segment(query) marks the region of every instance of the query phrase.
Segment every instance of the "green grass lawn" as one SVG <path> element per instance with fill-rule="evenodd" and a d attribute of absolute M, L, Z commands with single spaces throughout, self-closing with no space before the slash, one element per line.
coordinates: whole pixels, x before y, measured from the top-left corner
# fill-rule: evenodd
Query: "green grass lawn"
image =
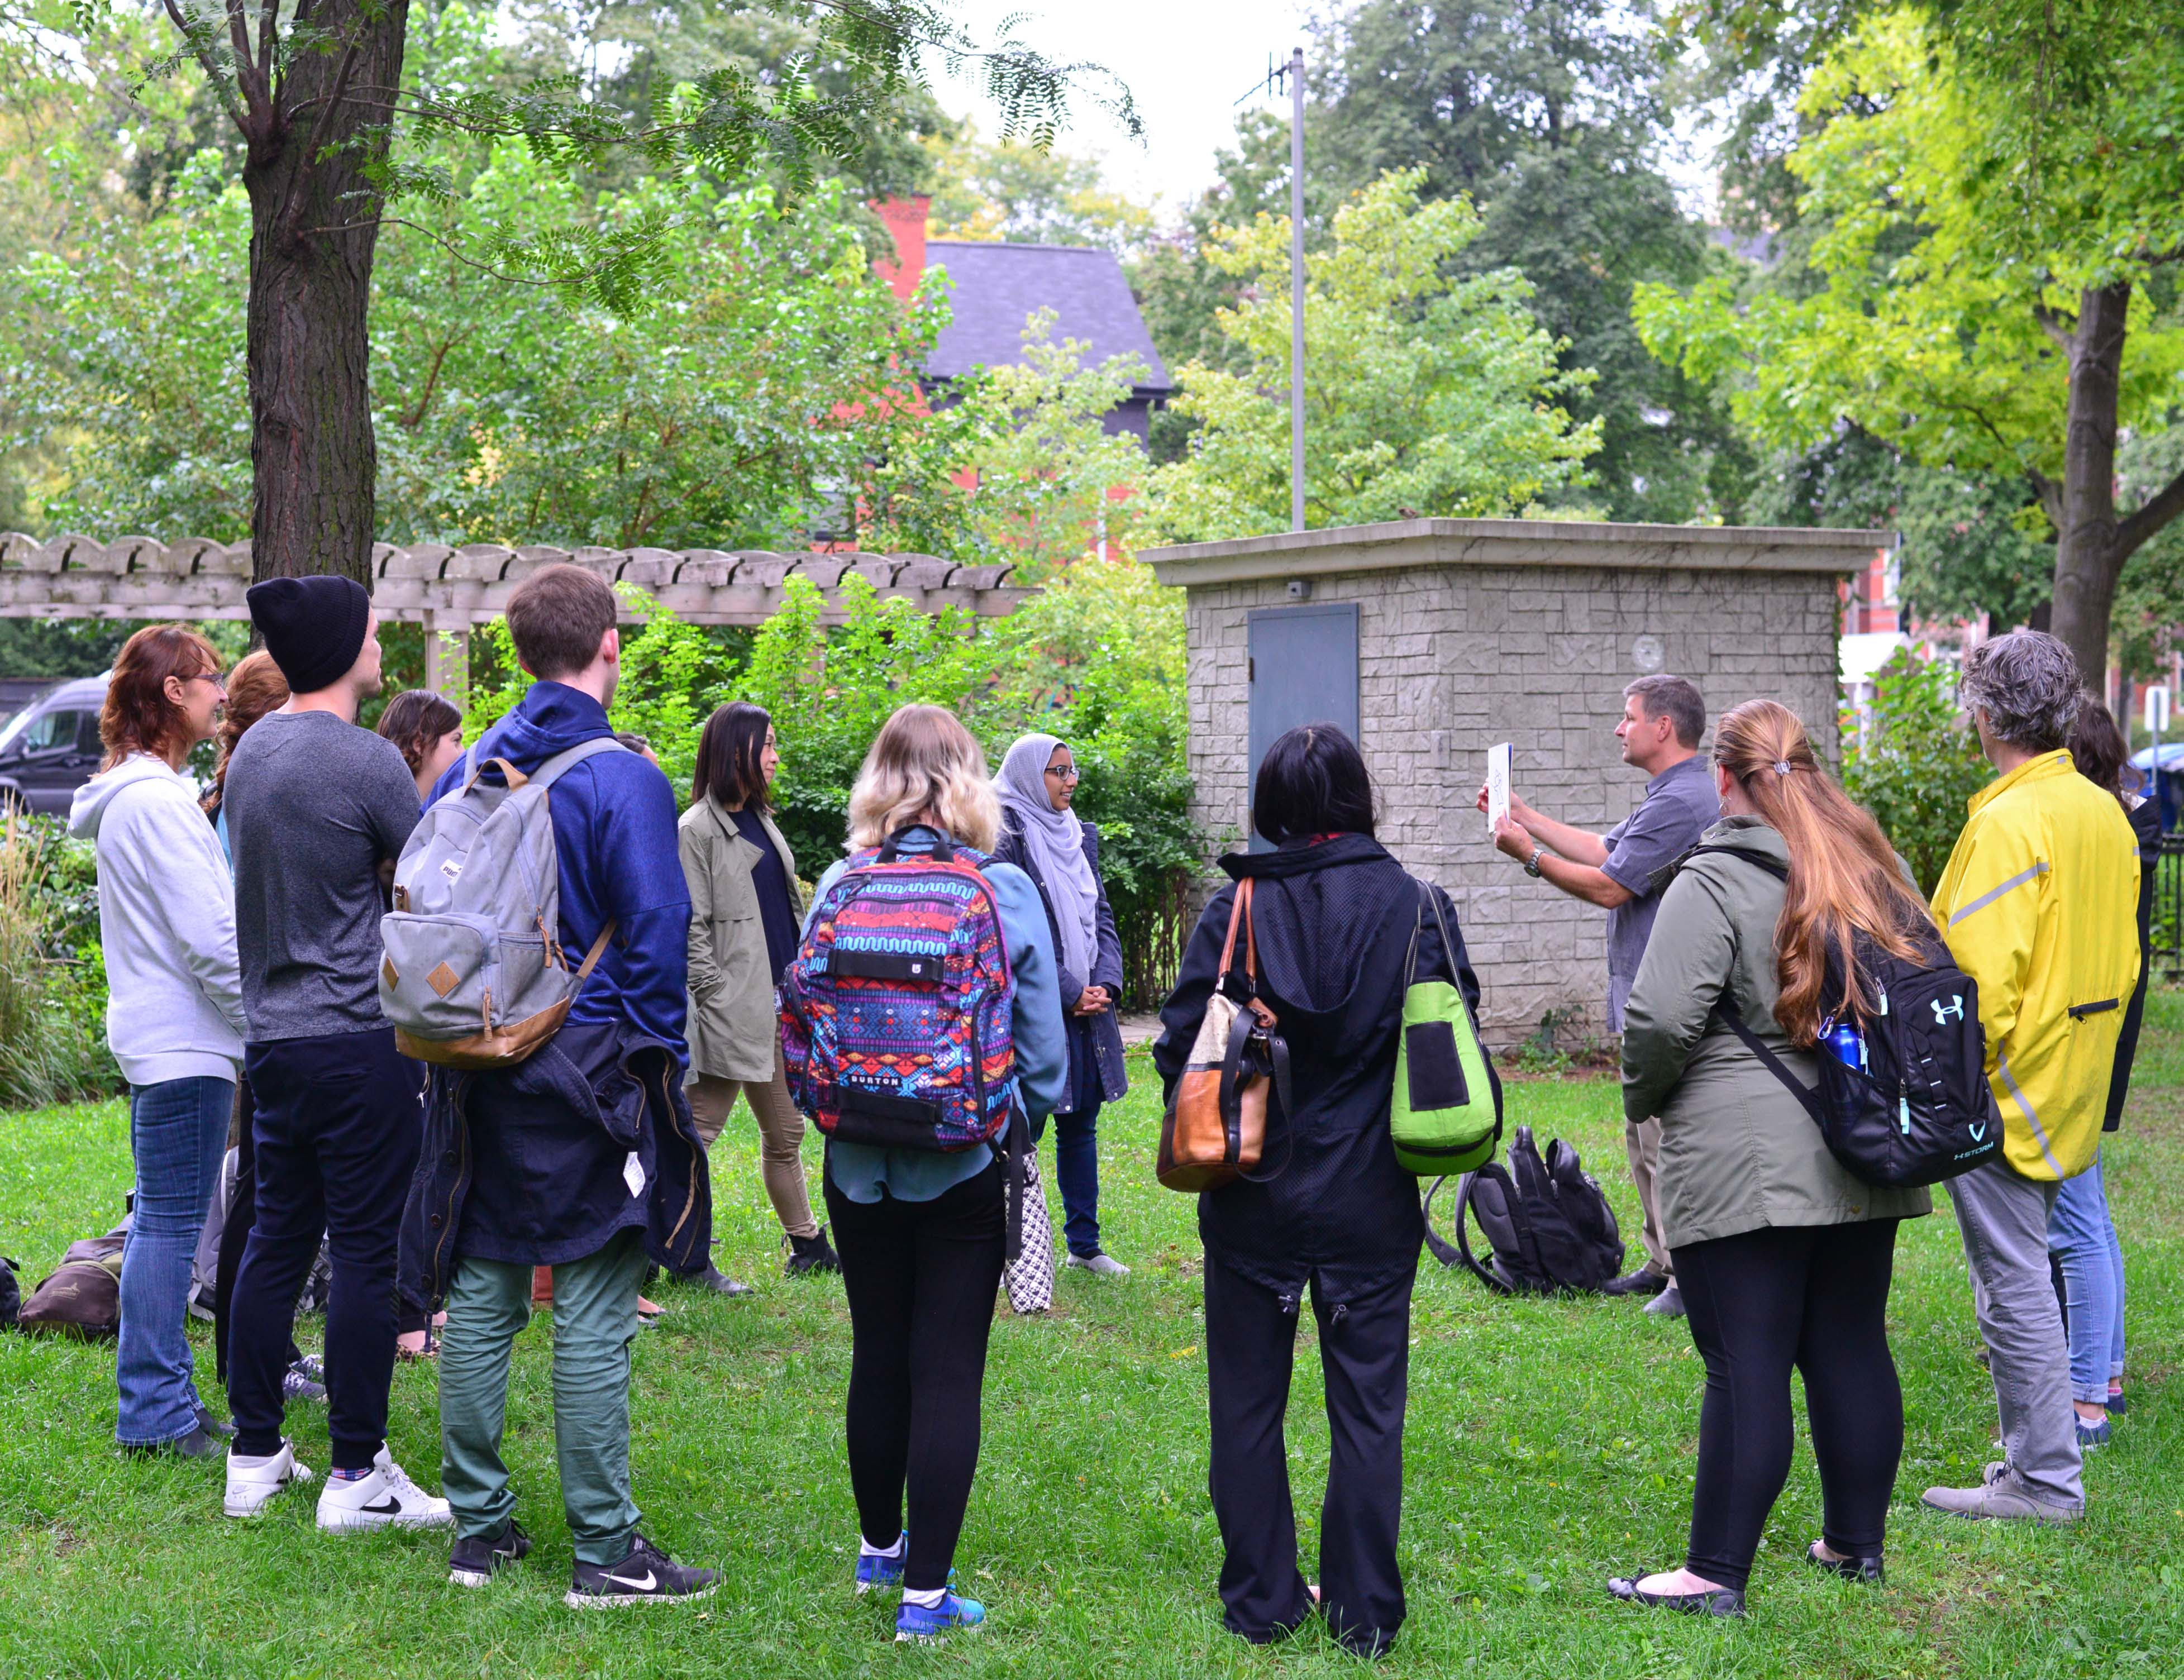
<path fill-rule="evenodd" d="M 988 1631 L 939 1651 L 896 1650 L 890 1602 L 850 1593 L 856 1533 L 839 1432 L 850 1332 L 838 1281 L 784 1281 L 749 1131 L 733 1127 L 716 1161 L 722 1265 L 760 1285 L 755 1299 L 729 1303 L 666 1287 L 670 1317 L 638 1340 L 635 1488 L 649 1532 L 682 1557 L 724 1567 L 726 1588 L 706 1605 L 578 1616 L 560 1605 L 571 1560 L 553 1465 L 547 1318 L 520 1339 L 509 1451 L 537 1553 L 489 1592 L 447 1588 L 443 1535 L 319 1536 L 307 1495 L 247 1526 L 220 1516 L 218 1466 L 123 1460 L 115 1451 L 112 1348 L 0 1337 L 0 1675 L 783 1675 L 883 1672 L 1178 1675 L 1322 1672 L 1353 1661 L 1318 1631 L 1262 1650 L 1224 1633 L 1214 1588 L 1220 1550 L 1207 1500 L 1199 1259 L 1190 1202 L 1153 1184 L 1153 1082 L 1139 1064 L 1138 1093 L 1109 1120 L 1102 1164 L 1109 1246 L 1137 1270 L 1119 1284 L 1065 1274 L 1050 1319 L 995 1324 L 983 1459 L 958 1562 L 961 1587 L 989 1604 Z M 1818 1527 L 1819 1486 L 1804 1444 L 1768 1533 L 1743 1625 L 1708 1625 L 1610 1602 L 1604 1577 L 1679 1561 L 1688 1508 L 1701 1370 L 1685 1328 L 1605 1299 L 1505 1303 L 1429 1260 L 1417 1293 L 1403 1545 L 1411 1617 L 1385 1668 L 1390 1674 L 1571 1677 L 2179 1675 L 2184 1662 L 2184 1392 L 2171 1393 L 2184 1325 L 2184 996 L 2157 999 L 2129 1123 L 2110 1146 L 2109 1184 L 2131 1266 L 2131 1413 L 2088 1468 L 2089 1516 L 2070 1533 L 1953 1524 L 1917 1509 L 1923 1486 L 1975 1478 L 1995 1424 L 1954 1227 L 1946 1210 L 1906 1229 L 1892 1308 L 1909 1421 L 1884 1591 L 1823 1580 L 1797 1560 Z M 0 1116 L 0 1249 L 22 1259 L 32 1283 L 70 1240 L 112 1225 L 130 1177 L 125 1108 L 113 1104 Z M 1593 1081 L 1513 1084 L 1512 1120 L 1574 1139 L 1632 1223 L 1613 1085 Z M 1291 1448 L 1308 1563 L 1327 1441 L 1310 1349 L 1294 1394 Z M 420 1479 L 436 1485 L 437 1416 L 429 1366 L 396 1373 L 392 1444 Z M 326 1466 L 324 1412 L 297 1407 L 290 1422 L 305 1461 Z M 193 1328 L 209 1400 L 210 1337 Z"/>

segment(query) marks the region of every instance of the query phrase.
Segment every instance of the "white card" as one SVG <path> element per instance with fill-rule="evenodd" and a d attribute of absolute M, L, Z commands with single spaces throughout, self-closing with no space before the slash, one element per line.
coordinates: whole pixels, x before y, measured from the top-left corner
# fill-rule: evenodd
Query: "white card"
<path fill-rule="evenodd" d="M 1490 746 L 1487 757 L 1487 828 L 1490 837 L 1495 833 L 1501 821 L 1508 816 L 1510 809 L 1512 743 L 1503 743 Z"/>
<path fill-rule="evenodd" d="M 623 1176 L 632 1197 L 642 1193 L 646 1181 L 638 1153 L 633 1151 L 627 1154 Z"/>

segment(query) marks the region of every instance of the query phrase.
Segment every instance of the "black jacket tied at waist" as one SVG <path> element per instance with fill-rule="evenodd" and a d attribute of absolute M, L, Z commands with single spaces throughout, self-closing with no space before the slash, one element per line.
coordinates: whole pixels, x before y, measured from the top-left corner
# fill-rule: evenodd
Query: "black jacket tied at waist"
<path fill-rule="evenodd" d="M 405 1293 L 437 1306 L 446 1297 L 458 1259 L 466 1255 L 512 1263 L 559 1265 L 597 1253 L 621 1229 L 641 1228 L 651 1260 L 680 1276 L 702 1272 L 710 1260 L 711 1213 L 707 1160 L 681 1088 L 679 1061 L 667 1045 L 627 1024 L 571 1022 L 525 1063 L 483 1073 L 433 1068 L 426 1099 L 424 1142 L 405 1212 L 402 1250 Z M 632 1154 L 644 1178 L 634 1193 L 627 1178 Z"/>
<path fill-rule="evenodd" d="M 1418 1181 L 1396 1164 L 1388 1126 L 1403 1002 L 1405 960 L 1419 909 L 1419 884 L 1373 839 L 1348 833 L 1220 859 L 1231 879 L 1254 878 L 1253 919 L 1262 996 L 1277 1015 L 1290 1051 L 1293 1113 L 1271 1101 L 1264 1167 L 1279 1174 L 1268 1182 L 1241 1181 L 1200 1196 L 1199 1228 L 1209 1254 L 1294 1302 L 1312 1282 L 1328 1300 L 1356 1299 L 1415 1266 L 1424 1233 Z M 1209 903 L 1186 948 L 1177 987 L 1164 1008 L 1154 1058 L 1171 1100 L 1215 983 L 1235 888 L 1228 885 Z M 1457 949 L 1446 952 L 1430 916 L 1419 939 L 1418 977 L 1452 977 L 1474 1010 L 1479 996 L 1453 910 L 1440 896 Z"/>

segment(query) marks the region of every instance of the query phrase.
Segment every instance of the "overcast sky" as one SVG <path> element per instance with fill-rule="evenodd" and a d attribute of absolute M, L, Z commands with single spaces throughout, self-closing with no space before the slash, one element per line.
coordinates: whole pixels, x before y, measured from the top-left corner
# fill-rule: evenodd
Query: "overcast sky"
<path fill-rule="evenodd" d="M 1020 36 L 1056 58 L 1105 63 L 1128 86 L 1145 122 L 1145 144 L 1134 144 L 1102 113 L 1089 108 L 1079 112 L 1059 144 L 1064 150 L 1100 156 L 1113 185 L 1139 198 L 1157 197 L 1168 216 L 1212 181 L 1215 151 L 1233 140 L 1237 97 L 1263 80 L 1269 53 L 1285 58 L 1291 47 L 1306 44 L 1301 24 L 1306 8 L 1290 0 L 961 0 L 957 14 L 977 40 L 992 41 L 1003 18 L 1026 14 Z M 952 115 L 972 114 L 989 136 L 999 125 L 969 75 L 959 81 L 937 76 L 934 91 Z"/>
<path fill-rule="evenodd" d="M 990 42 L 1005 17 L 1023 14 L 1020 36 L 1057 59 L 1102 62 L 1128 86 L 1145 123 L 1144 145 L 1134 144 L 1101 111 L 1082 109 L 1058 144 L 1065 151 L 1100 156 L 1112 185 L 1142 200 L 1157 197 L 1164 221 L 1212 181 L 1216 149 L 1232 143 L 1239 97 L 1264 81 L 1269 53 L 1284 59 L 1294 47 L 1310 45 L 1301 26 L 1309 8 L 1293 0 L 960 0 L 957 14 L 976 40 Z M 937 74 L 934 91 L 951 115 L 972 115 L 990 136 L 999 125 L 972 75 L 956 81 Z M 1711 171 L 1700 156 L 1663 159 L 1688 210 L 1702 214 L 1711 199 Z M 1262 94 L 1255 103 L 1286 111 L 1286 99 Z"/>

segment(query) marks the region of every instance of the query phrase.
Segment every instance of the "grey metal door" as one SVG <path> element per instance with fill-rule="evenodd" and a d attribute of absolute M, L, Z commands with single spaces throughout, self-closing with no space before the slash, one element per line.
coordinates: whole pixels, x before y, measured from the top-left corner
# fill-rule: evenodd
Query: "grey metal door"
<path fill-rule="evenodd" d="M 1353 603 L 1254 610 L 1248 615 L 1249 761 L 1253 779 L 1268 748 L 1286 731 L 1306 723 L 1332 722 L 1359 742 L 1358 607 Z M 1255 849 L 1265 844 L 1254 834 Z"/>

